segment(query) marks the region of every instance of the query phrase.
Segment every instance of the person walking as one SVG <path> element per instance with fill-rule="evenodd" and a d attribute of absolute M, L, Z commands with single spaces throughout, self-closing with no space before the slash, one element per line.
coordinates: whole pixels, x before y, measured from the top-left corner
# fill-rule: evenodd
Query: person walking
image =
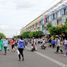
<path fill-rule="evenodd" d="M 7 38 L 5 39 L 3 39 L 3 43 L 4 51 L 4 55 L 8 54 L 7 53 L 8 42 Z"/>
<path fill-rule="evenodd" d="M 65 38 L 63 42 L 64 46 L 64 56 L 67 56 L 67 38 Z"/>
<path fill-rule="evenodd" d="M 15 52 L 15 43 L 16 41 L 14 39 L 14 38 L 10 40 L 10 44 L 12 49 L 12 52 Z"/>
<path fill-rule="evenodd" d="M 41 49 L 45 49 L 46 48 L 46 44 L 45 39 L 42 39 Z"/>
<path fill-rule="evenodd" d="M 19 62 L 21 59 L 21 55 L 22 57 L 22 61 L 24 61 L 24 56 L 23 52 L 25 47 L 25 43 L 22 37 L 20 36 L 17 43 L 18 47 L 19 54 L 18 52 Z"/>
<path fill-rule="evenodd" d="M 1 36 L 0 38 L 0 51 L 4 50 L 3 49 L 3 41 Z"/>
<path fill-rule="evenodd" d="M 53 48 L 55 48 L 55 42 L 56 44 L 55 39 L 52 39 L 51 43 Z"/>
<path fill-rule="evenodd" d="M 62 49 L 59 47 L 61 47 L 61 43 L 60 38 L 57 38 L 56 41 L 56 47 L 57 45 L 56 53 L 59 53 L 59 49 L 61 53 L 63 53 Z"/>
<path fill-rule="evenodd" d="M 32 49 L 31 50 L 32 52 L 37 50 L 35 38 L 34 40 L 34 36 L 31 40 L 31 47 Z"/>
<path fill-rule="evenodd" d="M 49 38 L 48 41 L 49 47 L 53 46 L 51 44 L 51 38 Z"/>

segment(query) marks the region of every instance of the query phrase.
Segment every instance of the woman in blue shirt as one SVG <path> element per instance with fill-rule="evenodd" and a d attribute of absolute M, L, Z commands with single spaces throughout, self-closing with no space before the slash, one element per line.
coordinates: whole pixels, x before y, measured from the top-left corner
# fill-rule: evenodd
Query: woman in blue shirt
<path fill-rule="evenodd" d="M 21 36 L 20 36 L 17 43 L 18 45 L 19 56 L 18 54 L 19 58 L 19 62 L 21 59 L 21 55 L 22 57 L 22 61 L 24 61 L 24 56 L 23 51 L 25 47 L 25 43 Z"/>

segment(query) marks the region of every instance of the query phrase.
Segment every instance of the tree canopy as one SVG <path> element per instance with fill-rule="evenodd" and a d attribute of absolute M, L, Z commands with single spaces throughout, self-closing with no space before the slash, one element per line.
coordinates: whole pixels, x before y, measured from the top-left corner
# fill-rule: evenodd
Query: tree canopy
<path fill-rule="evenodd" d="M 5 38 L 7 37 L 2 33 L 0 31 L 0 37 Z"/>
<path fill-rule="evenodd" d="M 30 38 L 34 37 L 37 38 L 42 36 L 43 34 L 43 32 L 41 31 L 36 31 L 34 32 L 24 32 L 20 35 L 24 38 Z"/>
<path fill-rule="evenodd" d="M 50 23 L 47 24 L 47 28 L 51 35 L 60 35 L 64 34 L 62 35 L 67 35 L 67 19 L 66 19 L 64 24 L 59 24 L 56 26 L 54 26 Z"/>

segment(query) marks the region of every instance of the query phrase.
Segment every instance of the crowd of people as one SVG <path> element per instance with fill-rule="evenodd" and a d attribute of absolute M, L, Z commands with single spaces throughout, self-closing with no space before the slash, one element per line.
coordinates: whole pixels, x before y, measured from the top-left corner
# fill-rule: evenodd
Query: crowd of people
<path fill-rule="evenodd" d="M 24 54 L 23 53 L 25 46 L 29 45 L 31 46 L 31 50 L 29 51 L 33 51 L 31 52 L 36 51 L 39 50 L 37 48 L 40 44 L 41 49 L 46 49 L 47 47 L 54 48 L 52 49 L 56 48 L 56 53 L 55 51 L 56 54 L 60 52 L 62 52 L 60 53 L 65 55 L 63 56 L 67 56 L 67 39 L 65 36 L 64 38 L 57 36 L 59 37 L 54 38 L 48 37 L 50 38 L 45 37 L 41 38 L 36 38 L 32 37 L 34 38 L 24 39 L 20 36 L 16 39 L 12 38 L 11 39 L 5 38 L 1 38 L 0 36 L 0 52 L 4 51 L 4 55 L 8 54 L 7 53 L 7 49 L 8 50 L 10 51 L 9 45 L 10 47 L 11 45 L 11 52 L 13 52 L 17 51 L 18 55 L 19 61 L 21 60 L 24 61 Z M 16 46 L 17 48 L 18 49 L 15 48 Z M 32 45 L 30 45 L 30 44 L 31 44 Z"/>
<path fill-rule="evenodd" d="M 59 53 L 59 50 L 63 55 L 63 52 L 65 57 L 67 54 L 67 38 L 65 37 L 63 38 L 58 36 L 58 37 L 51 39 L 49 39 L 48 43 L 49 43 L 51 48 L 51 45 L 54 49 L 56 46 L 56 52 L 54 53 Z"/>
<path fill-rule="evenodd" d="M 59 37 L 53 38 L 49 37 L 49 38 L 44 37 L 42 38 L 34 38 L 30 39 L 30 41 L 32 48 L 31 46 L 31 51 L 36 51 L 37 49 L 37 45 L 41 44 L 40 45 L 40 46 L 42 49 L 46 49 L 48 47 L 56 48 L 56 53 L 55 51 L 56 54 L 60 52 L 62 52 L 60 53 L 65 55 L 63 56 L 67 56 L 67 38 L 65 36 L 64 38 L 57 36 Z"/>
<path fill-rule="evenodd" d="M 2 38 L 0 37 L 0 52 L 4 52 L 4 55 L 6 55 L 8 50 L 10 51 L 11 50 L 11 52 L 13 52 L 14 53 L 16 51 L 18 52 L 19 62 L 21 60 L 21 57 L 22 57 L 22 61 L 24 61 L 24 55 L 23 55 L 23 51 L 25 47 L 25 43 L 23 39 L 21 36 L 18 37 L 18 39 L 14 39 L 14 38 L 8 39 L 8 38 Z M 15 47 L 17 47 L 17 49 Z M 11 46 L 9 47 L 9 46 Z M 10 47 L 11 47 L 11 48 Z"/>

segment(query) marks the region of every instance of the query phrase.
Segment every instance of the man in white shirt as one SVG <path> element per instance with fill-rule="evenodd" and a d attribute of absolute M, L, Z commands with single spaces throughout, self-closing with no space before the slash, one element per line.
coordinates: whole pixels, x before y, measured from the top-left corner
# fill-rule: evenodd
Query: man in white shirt
<path fill-rule="evenodd" d="M 60 38 L 57 38 L 56 41 L 56 47 L 57 45 L 56 53 L 59 53 L 59 49 L 62 54 L 63 52 L 61 48 L 60 50 L 61 43 L 60 45 L 61 41 L 60 43 Z"/>

